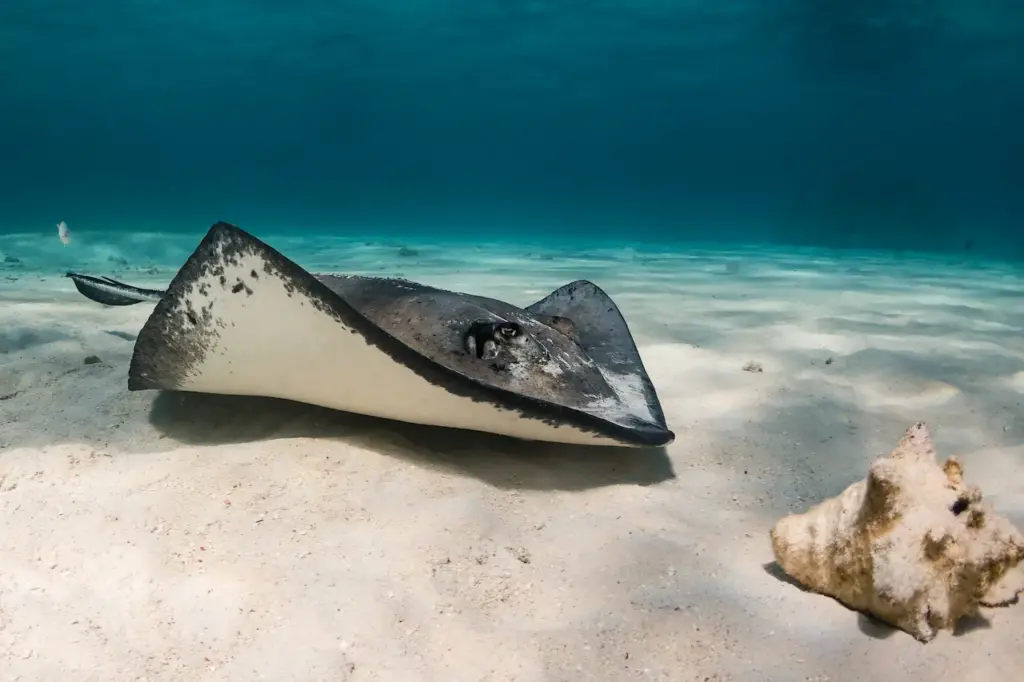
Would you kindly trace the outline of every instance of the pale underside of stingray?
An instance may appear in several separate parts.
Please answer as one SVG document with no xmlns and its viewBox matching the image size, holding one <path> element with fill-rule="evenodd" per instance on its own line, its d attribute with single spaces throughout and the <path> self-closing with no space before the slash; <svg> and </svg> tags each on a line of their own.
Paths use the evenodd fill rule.
<svg viewBox="0 0 1024 682">
<path fill-rule="evenodd" d="M 157 303 L 136 340 L 128 378 L 128 390 L 156 389 L 281 398 L 361 414 L 414 423 L 494 433 L 527 440 L 619 446 L 662 446 L 673 440 L 656 393 L 623 317 L 610 297 L 592 283 L 581 280 L 565 285 L 525 309 L 491 298 L 448 291 L 400 279 L 310 273 L 263 242 L 235 226 L 222 222 L 214 225 L 165 290 L 138 288 L 107 278 L 68 273 L 83 296 L 107 305 L 127 305 L 148 301 Z"/>
</svg>

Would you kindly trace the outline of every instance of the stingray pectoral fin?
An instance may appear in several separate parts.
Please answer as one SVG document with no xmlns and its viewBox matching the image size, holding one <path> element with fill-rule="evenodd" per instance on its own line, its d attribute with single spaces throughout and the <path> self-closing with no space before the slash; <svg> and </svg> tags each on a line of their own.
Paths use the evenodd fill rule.
<svg viewBox="0 0 1024 682">
<path fill-rule="evenodd" d="M 77 290 L 85 297 L 101 304 L 111 306 L 120 306 L 131 305 L 147 301 L 152 302 L 159 300 L 165 292 L 158 290 L 146 289 L 129 285 L 107 277 L 96 277 L 67 271 L 66 276 L 72 280 Z"/>
<path fill-rule="evenodd" d="M 531 313 L 559 318 L 568 318 L 572 323 L 571 336 L 599 367 L 607 380 L 623 402 L 630 407 L 630 412 L 662 427 L 666 427 L 665 416 L 654 385 L 647 372 L 628 326 L 618 307 L 607 293 L 589 280 L 577 280 L 555 290 L 547 296 L 526 308 Z"/>
<path fill-rule="evenodd" d="M 352 412 L 415 423 L 490 432 L 529 440 L 615 445 L 663 445 L 665 432 L 652 423 L 616 424 L 488 386 L 440 364 L 395 338 L 353 307 L 340 294 L 260 240 L 225 222 L 214 225 L 175 277 L 138 335 L 129 373 L 129 390 L 163 389 L 282 398 Z"/>
</svg>

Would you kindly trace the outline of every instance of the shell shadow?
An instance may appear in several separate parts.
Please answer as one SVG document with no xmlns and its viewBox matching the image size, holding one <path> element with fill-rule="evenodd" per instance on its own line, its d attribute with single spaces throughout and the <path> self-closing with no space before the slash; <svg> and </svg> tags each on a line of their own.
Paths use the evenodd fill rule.
<svg viewBox="0 0 1024 682">
<path fill-rule="evenodd" d="M 402 459 L 423 467 L 439 469 L 475 478 L 502 489 L 581 490 L 624 484 L 649 486 L 676 478 L 666 448 L 626 448 L 595 446 L 580 446 L 521 441 L 506 437 L 447 428 L 422 426 L 364 416 L 278 399 L 162 391 L 154 400 L 150 414 L 151 425 L 169 438 L 190 445 L 219 445 L 298 437 L 337 440 Z"/>
</svg>

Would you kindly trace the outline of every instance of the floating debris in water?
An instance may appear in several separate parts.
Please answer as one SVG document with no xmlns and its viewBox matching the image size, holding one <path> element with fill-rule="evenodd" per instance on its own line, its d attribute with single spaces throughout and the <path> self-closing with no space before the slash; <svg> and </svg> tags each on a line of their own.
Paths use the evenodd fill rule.
<svg viewBox="0 0 1024 682">
<path fill-rule="evenodd" d="M 71 239 L 69 229 L 65 221 L 60 221 L 57 225 L 57 230 L 58 236 L 62 243 L 66 246 L 70 243 Z"/>
</svg>

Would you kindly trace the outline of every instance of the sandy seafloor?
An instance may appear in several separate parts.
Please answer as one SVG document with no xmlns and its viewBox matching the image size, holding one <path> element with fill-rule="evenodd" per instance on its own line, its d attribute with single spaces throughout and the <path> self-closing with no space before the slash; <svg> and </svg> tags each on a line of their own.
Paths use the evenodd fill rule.
<svg viewBox="0 0 1024 682">
<path fill-rule="evenodd" d="M 142 286 L 164 286 L 201 237 L 82 233 L 65 249 L 54 235 L 0 235 L 0 375 L 0 678 L 6 682 L 336 680 L 472 682 L 626 680 L 943 680 L 990 682 L 1024 675 L 1024 605 L 997 610 L 925 645 L 778 578 L 767 533 L 777 518 L 837 493 L 858 478 L 918 419 L 928 422 L 942 455 L 956 455 L 996 509 L 1024 527 L 1024 271 L 1018 266 L 879 254 L 747 249 L 670 252 L 655 249 L 432 245 L 259 235 L 310 270 L 396 275 L 527 304 L 569 280 L 588 277 L 610 292 L 628 319 L 678 440 L 663 451 L 588 449 L 528 443 L 374 420 L 270 400 L 126 391 L 132 340 L 152 307 L 105 308 L 80 297 L 62 273 L 68 269 L 117 277 Z M 748 361 L 761 363 L 762 373 L 742 370 Z"/>
</svg>

